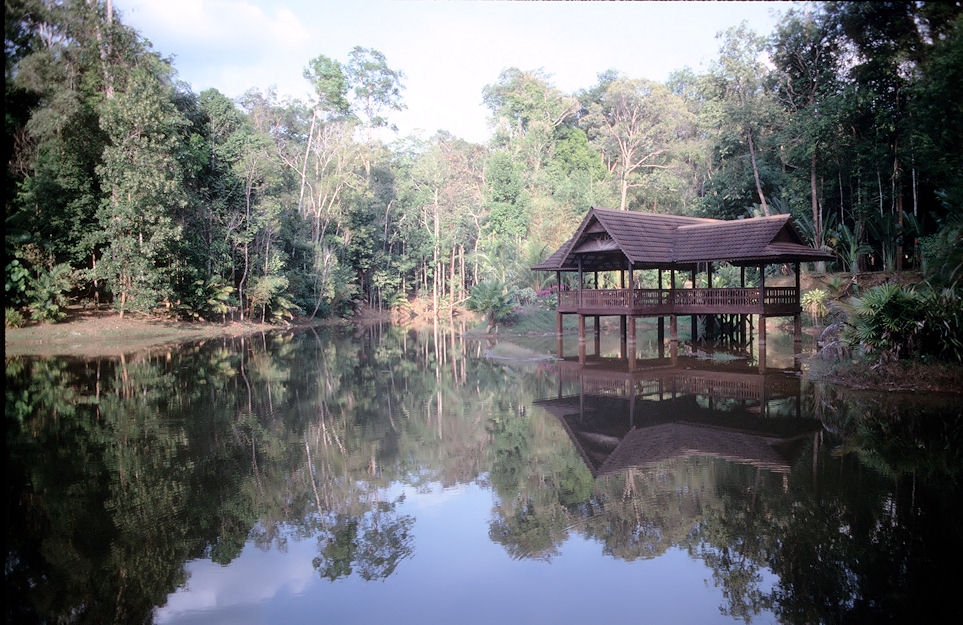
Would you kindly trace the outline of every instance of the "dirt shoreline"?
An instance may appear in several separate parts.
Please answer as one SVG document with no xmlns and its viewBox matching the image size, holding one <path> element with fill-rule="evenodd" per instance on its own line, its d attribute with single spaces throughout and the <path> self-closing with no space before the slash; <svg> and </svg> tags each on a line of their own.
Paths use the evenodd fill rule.
<svg viewBox="0 0 963 625">
<path fill-rule="evenodd" d="M 163 346 L 220 337 L 235 337 L 257 333 L 281 331 L 287 328 L 326 325 L 332 322 L 311 319 L 301 320 L 290 326 L 280 326 L 256 322 L 192 322 L 131 315 L 122 318 L 113 311 L 80 311 L 71 313 L 64 322 L 53 324 L 39 324 L 18 328 L 5 328 L 4 345 L 5 357 L 30 356 L 47 357 L 51 356 L 102 357 L 119 356 Z"/>
</svg>

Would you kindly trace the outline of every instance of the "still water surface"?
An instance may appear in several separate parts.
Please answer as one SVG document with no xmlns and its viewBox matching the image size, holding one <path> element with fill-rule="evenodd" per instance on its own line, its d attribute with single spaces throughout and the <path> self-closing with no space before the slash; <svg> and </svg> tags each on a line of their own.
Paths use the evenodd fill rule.
<svg viewBox="0 0 963 625">
<path fill-rule="evenodd" d="M 953 621 L 960 579 L 963 441 L 958 398 L 868 396 L 806 382 L 776 340 L 762 367 L 755 354 L 658 353 L 644 333 L 634 371 L 618 358 L 619 346 L 602 346 L 603 358 L 537 359 L 554 350 L 553 338 L 499 345 L 384 326 L 346 333 L 312 331 L 214 341 L 116 359 L 7 359 L 6 364 L 8 543 L 5 577 L 7 619 L 97 623 L 603 623 L 797 623 Z"/>
</svg>

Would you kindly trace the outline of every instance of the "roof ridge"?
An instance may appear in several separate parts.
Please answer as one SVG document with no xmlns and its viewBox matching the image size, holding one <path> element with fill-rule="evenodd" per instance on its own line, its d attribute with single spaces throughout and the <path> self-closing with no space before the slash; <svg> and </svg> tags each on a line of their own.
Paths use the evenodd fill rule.
<svg viewBox="0 0 963 625">
<path fill-rule="evenodd" d="M 753 217 L 745 219 L 725 220 L 712 219 L 706 220 L 710 223 L 687 224 L 683 226 L 679 226 L 679 229 L 688 229 L 716 224 L 742 224 L 755 222 L 758 223 L 762 221 L 774 221 L 778 220 L 787 221 L 792 217 L 788 214 L 775 215 L 758 217 Z"/>
</svg>

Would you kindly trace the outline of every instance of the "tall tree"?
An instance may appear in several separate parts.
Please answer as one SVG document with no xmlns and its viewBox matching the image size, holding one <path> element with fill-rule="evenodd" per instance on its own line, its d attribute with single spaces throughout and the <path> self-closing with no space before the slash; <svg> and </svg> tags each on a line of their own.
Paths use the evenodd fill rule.
<svg viewBox="0 0 963 625">
<path fill-rule="evenodd" d="M 345 69 L 351 95 L 352 105 L 355 115 L 359 117 L 363 126 L 367 131 L 370 144 L 372 129 L 385 127 L 389 125 L 385 114 L 389 111 L 400 111 L 405 108 L 401 94 L 404 88 L 403 81 L 404 73 L 390 68 L 383 53 L 375 49 L 355 46 L 349 54 L 349 59 Z"/>
<path fill-rule="evenodd" d="M 179 165 L 176 158 L 180 131 L 187 123 L 175 108 L 158 76 L 146 68 L 137 68 L 132 74 L 125 88 L 104 104 L 101 123 L 110 141 L 104 152 L 103 163 L 98 169 L 106 194 L 97 215 L 106 248 L 98 270 L 118 300 L 115 304 L 122 315 L 128 309 L 147 311 L 174 294 L 170 268 L 176 264 L 177 244 L 181 233 L 171 214 L 185 201 Z"/>
<path fill-rule="evenodd" d="M 825 243 L 824 205 L 820 200 L 820 178 L 819 163 L 827 157 L 830 147 L 838 134 L 834 132 L 836 125 L 829 102 L 839 91 L 835 75 L 837 71 L 837 44 L 824 23 L 808 14 L 801 15 L 790 12 L 777 29 L 773 41 L 773 61 L 777 68 L 778 94 L 790 117 L 788 127 L 788 144 L 797 148 L 789 156 L 799 170 L 808 172 L 810 214 L 814 245 L 820 249 Z"/>
<path fill-rule="evenodd" d="M 608 83 L 597 102 L 592 103 L 584 121 L 590 137 L 600 145 L 605 163 L 617 182 L 621 210 L 627 210 L 629 202 L 628 191 L 633 188 L 644 188 L 650 184 L 649 174 L 658 170 L 669 170 L 674 164 L 673 151 L 692 130 L 693 117 L 680 98 L 658 83 L 643 79 L 619 78 Z"/>
<path fill-rule="evenodd" d="M 761 138 L 772 134 L 776 107 L 770 93 L 765 87 L 764 82 L 768 73 L 762 59 L 765 41 L 742 24 L 721 34 L 722 44 L 719 58 L 710 74 L 722 109 L 723 123 L 721 133 L 732 132 L 742 140 L 748 155 L 757 197 L 764 215 L 769 216 L 770 212 L 764 187 L 759 144 Z"/>
</svg>

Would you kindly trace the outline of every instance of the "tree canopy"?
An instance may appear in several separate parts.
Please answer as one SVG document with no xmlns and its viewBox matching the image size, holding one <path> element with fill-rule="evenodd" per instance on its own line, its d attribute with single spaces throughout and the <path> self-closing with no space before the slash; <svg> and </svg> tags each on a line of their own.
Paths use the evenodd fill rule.
<svg viewBox="0 0 963 625">
<path fill-rule="evenodd" d="M 198 95 L 177 80 L 176 69 L 102 2 L 13 0 L 5 2 L 6 306 L 12 314 L 52 320 L 66 298 L 110 306 L 119 311 L 159 312 L 195 318 L 286 318 L 292 315 L 344 315 L 365 306 L 390 309 L 418 296 L 431 299 L 436 315 L 465 304 L 473 286 L 498 280 L 522 303 L 546 283 L 523 268 L 561 243 L 590 206 L 724 218 L 789 212 L 814 246 L 834 251 L 843 270 L 920 268 L 939 284 L 955 284 L 963 195 L 961 176 L 963 51 L 963 14 L 958 4 L 835 2 L 789 10 L 771 34 L 751 32 L 744 24 L 720 34 L 719 56 L 703 74 L 683 67 L 664 83 L 604 70 L 595 85 L 566 94 L 544 70 L 507 68 L 482 91 L 494 134 L 487 145 L 473 145 L 442 130 L 429 139 L 406 137 L 386 142 L 393 113 L 404 109 L 405 76 L 379 50 L 357 46 L 342 60 L 320 54 L 303 67 L 313 97 L 301 102 L 254 89 L 234 101 L 212 89 Z"/>
</svg>

